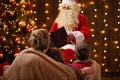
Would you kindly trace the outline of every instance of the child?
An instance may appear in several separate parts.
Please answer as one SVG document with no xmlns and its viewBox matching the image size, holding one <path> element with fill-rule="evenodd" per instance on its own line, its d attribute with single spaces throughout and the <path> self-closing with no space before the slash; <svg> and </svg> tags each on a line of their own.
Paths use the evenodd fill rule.
<svg viewBox="0 0 120 80">
<path fill-rule="evenodd" d="M 57 61 L 60 62 L 64 63 L 62 54 L 62 50 L 59 50 L 61 49 L 54 47 L 52 47 L 48 49 L 46 53 L 48 56 Z"/>
<path fill-rule="evenodd" d="M 80 43 L 75 46 L 76 52 L 77 60 L 74 61 L 71 65 L 73 68 L 82 69 L 86 67 L 94 66 L 92 67 L 95 69 L 95 73 L 87 75 L 86 74 L 84 78 L 86 79 L 84 80 L 101 80 L 101 73 L 99 64 L 94 60 L 91 59 L 90 56 L 91 53 L 90 53 L 88 45 L 83 42 L 81 43 Z"/>
</svg>

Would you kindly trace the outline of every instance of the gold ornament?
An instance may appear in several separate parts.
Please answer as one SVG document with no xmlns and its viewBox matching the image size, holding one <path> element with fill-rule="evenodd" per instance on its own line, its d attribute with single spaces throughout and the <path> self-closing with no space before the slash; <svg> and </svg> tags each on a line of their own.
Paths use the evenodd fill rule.
<svg viewBox="0 0 120 80">
<path fill-rule="evenodd" d="M 11 3 L 15 1 L 16 0 L 10 0 L 9 2 Z"/>
<path fill-rule="evenodd" d="M 32 26 L 35 26 L 35 21 L 32 21 L 30 22 Z"/>
<path fill-rule="evenodd" d="M 25 11 L 24 8 L 22 8 L 19 10 L 23 13 Z"/>
<path fill-rule="evenodd" d="M 8 27 L 6 24 L 3 24 L 3 30 L 6 30 Z"/>
<path fill-rule="evenodd" d="M 33 10 L 30 10 L 30 14 L 33 14 Z"/>
<path fill-rule="evenodd" d="M 25 44 L 25 41 L 22 41 L 21 44 Z"/>
<path fill-rule="evenodd" d="M 21 39 L 17 37 L 15 40 L 17 42 Z"/>
<path fill-rule="evenodd" d="M 26 22 L 24 21 L 20 21 L 18 25 L 20 26 L 18 27 L 22 27 L 26 25 Z"/>
<path fill-rule="evenodd" d="M 25 0 L 21 0 L 20 2 L 20 6 L 21 5 L 26 3 Z"/>
<path fill-rule="evenodd" d="M 2 59 L 3 58 L 3 54 L 0 53 L 0 59 Z"/>
<path fill-rule="evenodd" d="M 6 36 L 5 38 L 4 36 L 2 41 L 6 41 Z"/>
<path fill-rule="evenodd" d="M 15 11 L 10 11 L 10 15 L 13 16 L 14 16 Z"/>
</svg>

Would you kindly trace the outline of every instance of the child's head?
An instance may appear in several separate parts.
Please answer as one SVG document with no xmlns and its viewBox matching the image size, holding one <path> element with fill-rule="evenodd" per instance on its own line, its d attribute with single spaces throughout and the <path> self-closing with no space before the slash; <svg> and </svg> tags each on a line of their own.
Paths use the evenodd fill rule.
<svg viewBox="0 0 120 80">
<path fill-rule="evenodd" d="M 84 42 L 76 44 L 75 48 L 76 50 L 76 56 L 77 56 L 79 60 L 83 61 L 88 59 L 89 57 L 89 52 L 90 54 L 89 49 L 89 48 L 87 44 Z"/>
<path fill-rule="evenodd" d="M 47 55 L 57 61 L 64 63 L 62 53 L 60 49 L 55 47 L 52 47 L 48 49 L 46 53 Z"/>
</svg>

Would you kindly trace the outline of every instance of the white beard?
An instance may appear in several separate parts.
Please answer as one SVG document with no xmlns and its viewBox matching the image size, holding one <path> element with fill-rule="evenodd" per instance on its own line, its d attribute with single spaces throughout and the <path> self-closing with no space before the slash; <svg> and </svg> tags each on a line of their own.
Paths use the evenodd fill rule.
<svg viewBox="0 0 120 80">
<path fill-rule="evenodd" d="M 58 22 L 58 27 L 60 27 L 64 26 L 67 31 L 72 31 L 74 27 L 78 27 L 79 22 L 78 15 L 79 13 L 75 11 L 71 10 L 61 10 L 57 18 L 56 19 L 57 24 Z"/>
</svg>

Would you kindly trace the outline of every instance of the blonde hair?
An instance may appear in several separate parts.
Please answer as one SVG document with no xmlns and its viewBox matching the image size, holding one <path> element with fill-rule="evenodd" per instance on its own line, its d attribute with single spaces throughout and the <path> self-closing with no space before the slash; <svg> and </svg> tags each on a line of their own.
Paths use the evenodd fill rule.
<svg viewBox="0 0 120 80">
<path fill-rule="evenodd" d="M 48 30 L 44 29 L 35 29 L 37 30 L 33 30 L 31 34 L 28 42 L 29 42 L 30 46 L 34 48 L 34 49 L 38 49 L 44 51 L 42 50 L 47 49 L 50 43 L 50 38 Z"/>
</svg>

